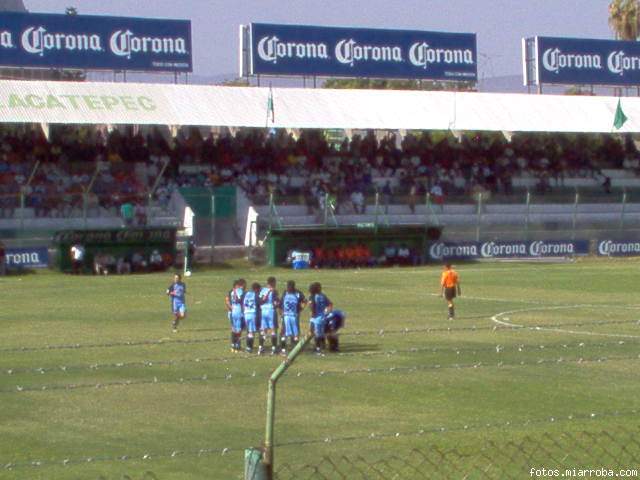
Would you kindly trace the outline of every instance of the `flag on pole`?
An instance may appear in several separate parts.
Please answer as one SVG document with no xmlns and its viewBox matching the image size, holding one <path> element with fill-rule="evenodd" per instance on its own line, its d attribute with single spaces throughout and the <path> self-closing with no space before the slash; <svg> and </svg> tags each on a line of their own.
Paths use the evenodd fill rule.
<svg viewBox="0 0 640 480">
<path fill-rule="evenodd" d="M 269 92 L 267 106 L 267 122 L 268 124 L 270 118 L 271 123 L 275 123 L 275 113 L 274 106 L 273 93 L 271 85 L 269 87 Z"/>
<path fill-rule="evenodd" d="M 614 125 L 615 129 L 620 129 L 628 119 L 626 115 L 624 113 L 621 106 L 621 101 L 619 98 L 614 118 L 613 127 Z"/>
</svg>

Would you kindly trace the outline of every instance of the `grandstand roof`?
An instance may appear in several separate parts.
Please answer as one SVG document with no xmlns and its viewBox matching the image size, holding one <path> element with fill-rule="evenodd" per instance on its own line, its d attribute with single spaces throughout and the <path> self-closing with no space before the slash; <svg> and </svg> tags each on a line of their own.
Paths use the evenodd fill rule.
<svg viewBox="0 0 640 480">
<path fill-rule="evenodd" d="M 248 127 L 439 130 L 594 132 L 612 132 L 618 98 L 552 95 L 399 91 L 310 89 L 283 88 L 273 89 L 273 122 L 268 111 L 269 88 L 116 83 L 24 81 L 0 80 L 0 123 L 139 124 Z M 628 119 L 620 132 L 640 132 L 640 98 L 626 97 L 621 100 L 623 110 Z"/>
</svg>

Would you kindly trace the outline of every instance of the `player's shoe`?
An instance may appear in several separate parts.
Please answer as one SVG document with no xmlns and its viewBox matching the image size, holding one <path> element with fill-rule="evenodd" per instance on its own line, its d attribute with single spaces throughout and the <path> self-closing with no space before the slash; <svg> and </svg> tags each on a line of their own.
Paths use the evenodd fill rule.
<svg viewBox="0 0 640 480">
<path fill-rule="evenodd" d="M 264 347 L 260 346 L 258 349 L 258 355 L 263 355 L 264 353 Z"/>
<path fill-rule="evenodd" d="M 287 351 L 284 347 L 282 350 L 281 348 L 280 354 L 283 356 L 287 356 Z"/>
<path fill-rule="evenodd" d="M 246 353 L 252 353 L 253 351 L 253 349 L 248 347 L 245 350 Z"/>
<path fill-rule="evenodd" d="M 272 346 L 271 349 L 271 355 L 275 355 L 277 352 L 277 350 L 275 346 Z"/>
<path fill-rule="evenodd" d="M 173 327 L 175 328 L 172 328 L 172 332 L 175 333 L 179 332 L 178 331 L 177 328 Z"/>
</svg>

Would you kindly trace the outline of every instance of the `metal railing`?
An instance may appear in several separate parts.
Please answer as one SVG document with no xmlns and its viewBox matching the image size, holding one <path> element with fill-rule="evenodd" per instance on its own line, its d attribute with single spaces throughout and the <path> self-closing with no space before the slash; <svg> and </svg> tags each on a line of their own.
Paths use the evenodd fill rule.
<svg viewBox="0 0 640 480">
<path fill-rule="evenodd" d="M 371 224 L 375 227 L 396 224 L 435 226 L 444 227 L 445 231 L 464 232 L 464 236 L 469 239 L 493 238 L 506 232 L 527 238 L 534 238 L 541 233 L 561 231 L 563 236 L 575 239 L 580 232 L 590 230 L 624 231 L 640 229 L 640 190 L 617 190 L 610 193 L 587 189 L 569 189 L 552 194 L 543 194 L 530 191 L 524 191 L 509 195 L 492 195 L 488 192 L 478 192 L 464 196 L 436 197 L 428 192 L 422 196 L 400 195 L 387 195 L 377 192 L 365 197 L 362 203 L 354 204 L 349 197 L 326 193 L 313 197 L 302 195 L 280 195 L 272 194 L 253 199 L 259 214 L 259 237 L 271 228 L 317 227 L 328 228 L 345 225 Z"/>
</svg>

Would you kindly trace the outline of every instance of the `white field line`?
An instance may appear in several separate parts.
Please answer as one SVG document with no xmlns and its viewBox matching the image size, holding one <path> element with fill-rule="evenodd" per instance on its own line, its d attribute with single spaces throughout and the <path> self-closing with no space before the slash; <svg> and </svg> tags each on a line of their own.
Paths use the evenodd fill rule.
<svg viewBox="0 0 640 480">
<path fill-rule="evenodd" d="M 462 295 L 458 298 L 470 299 L 468 300 L 486 301 L 508 303 L 519 303 L 537 305 L 549 305 L 549 302 L 530 300 L 512 299 L 496 298 Z M 401 290 L 391 289 L 383 287 L 358 287 L 341 285 L 337 288 L 342 289 L 360 291 L 364 292 L 374 290 L 393 292 L 402 292 Z M 428 296 L 436 297 L 440 297 L 440 293 L 427 293 Z"/>
<path fill-rule="evenodd" d="M 501 321 L 500 318 L 511 314 L 547 310 L 554 310 L 574 308 L 595 308 L 612 307 L 604 305 L 579 304 L 575 305 L 563 305 L 536 308 L 512 310 L 498 313 L 492 316 L 491 319 L 494 323 L 507 327 L 525 329 L 533 331 L 544 331 L 577 335 L 598 336 L 620 338 L 640 338 L 640 335 L 605 333 L 586 331 L 580 331 L 551 327 L 529 326 L 517 324 L 509 321 L 508 317 Z M 629 307 L 616 307 L 621 308 L 629 309 Z"/>
</svg>

